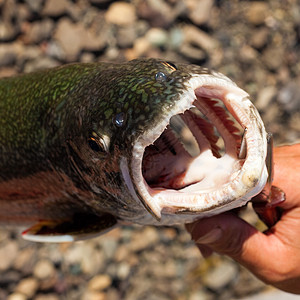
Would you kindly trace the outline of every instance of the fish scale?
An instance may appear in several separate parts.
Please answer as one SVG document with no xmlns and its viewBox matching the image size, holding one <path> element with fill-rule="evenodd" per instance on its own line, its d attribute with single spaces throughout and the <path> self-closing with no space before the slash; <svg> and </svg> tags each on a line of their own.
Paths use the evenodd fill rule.
<svg viewBox="0 0 300 300">
<path fill-rule="evenodd" d="M 69 241 L 91 237 L 109 230 L 118 224 L 129 223 L 160 225 L 171 225 L 189 222 L 244 205 L 262 190 L 267 180 L 268 172 L 266 165 L 267 139 L 263 124 L 247 93 L 240 89 L 229 79 L 223 75 L 199 66 L 167 62 L 157 59 L 139 59 L 120 64 L 106 63 L 77 63 L 0 80 L 0 224 L 10 224 L 27 227 L 23 234 L 24 238 L 36 241 L 55 242 Z M 216 149 L 215 137 L 207 138 L 208 148 L 191 157 L 174 134 L 170 140 L 169 126 L 172 116 L 180 116 L 187 112 L 186 117 L 194 115 L 189 110 L 198 108 L 203 99 L 223 101 L 225 109 L 209 105 L 210 115 L 218 115 L 218 127 L 227 129 L 222 133 L 225 140 L 236 135 L 236 127 L 228 123 L 229 110 L 243 129 L 247 128 L 243 137 L 243 158 L 234 153 L 226 153 L 218 158 L 211 151 Z M 197 122 L 186 122 L 187 127 L 193 123 L 193 130 L 203 131 L 203 136 L 211 134 L 212 126 L 205 125 L 208 121 L 197 120 Z M 159 170 L 167 170 L 168 178 L 167 182 L 160 182 Z M 235 148 L 240 149 L 241 139 L 232 139 Z M 155 178 L 155 187 L 150 184 L 146 178 Z M 156 158 L 155 164 L 142 162 Z M 154 145 L 163 145 L 155 151 L 150 146 Z"/>
</svg>

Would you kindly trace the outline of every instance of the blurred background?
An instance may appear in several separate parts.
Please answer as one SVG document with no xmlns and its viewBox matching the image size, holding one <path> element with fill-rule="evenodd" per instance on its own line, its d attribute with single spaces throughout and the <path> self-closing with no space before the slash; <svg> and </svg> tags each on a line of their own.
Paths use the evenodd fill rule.
<svg viewBox="0 0 300 300">
<path fill-rule="evenodd" d="M 276 145 L 300 141 L 300 3 L 296 0 L 247 1 L 181 0 L 135 0 L 129 1 L 89 0 L 0 0 L 0 78 L 74 62 L 90 62 L 103 61 L 120 62 L 140 57 L 155 57 L 177 62 L 184 62 L 202 65 L 224 73 L 250 94 L 264 121 L 268 131 L 273 133 Z M 87 300 L 142 299 L 174 299 L 178 300 L 217 299 L 244 299 L 251 296 L 259 300 L 273 290 L 253 277 L 248 271 L 229 259 L 215 255 L 206 260 L 202 258 L 182 226 L 157 228 L 153 227 L 128 226 L 116 229 L 105 235 L 88 241 L 71 244 L 39 244 L 23 241 L 16 230 L 0 229 L 0 299 L 19 300 L 33 299 L 38 300 L 81 299 Z M 257 226 L 262 226 L 250 209 L 243 213 L 247 220 Z"/>
</svg>

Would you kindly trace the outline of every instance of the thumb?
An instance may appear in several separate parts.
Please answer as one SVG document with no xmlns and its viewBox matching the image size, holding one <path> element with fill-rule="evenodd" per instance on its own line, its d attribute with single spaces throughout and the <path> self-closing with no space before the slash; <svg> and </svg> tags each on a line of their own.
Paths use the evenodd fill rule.
<svg viewBox="0 0 300 300">
<path fill-rule="evenodd" d="M 283 280 L 279 275 L 277 270 L 282 269 L 281 260 L 274 260 L 274 252 L 279 256 L 285 254 L 280 240 L 273 235 L 267 235 L 260 232 L 252 226 L 231 212 L 227 212 L 219 215 L 197 221 L 197 222 L 187 225 L 187 229 L 191 234 L 192 238 L 205 256 L 213 251 L 223 255 L 227 255 L 246 267 L 253 273 L 262 280 L 268 283 L 272 283 Z"/>
</svg>

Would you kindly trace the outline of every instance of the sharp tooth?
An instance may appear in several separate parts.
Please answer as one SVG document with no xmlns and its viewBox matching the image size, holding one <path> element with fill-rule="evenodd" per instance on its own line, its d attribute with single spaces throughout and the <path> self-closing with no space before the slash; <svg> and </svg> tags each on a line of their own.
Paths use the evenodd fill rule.
<svg viewBox="0 0 300 300">
<path fill-rule="evenodd" d="M 246 155 L 247 144 L 245 136 L 247 132 L 247 128 L 245 128 L 243 133 L 242 138 L 241 145 L 239 153 L 239 159 L 245 159 Z"/>
</svg>

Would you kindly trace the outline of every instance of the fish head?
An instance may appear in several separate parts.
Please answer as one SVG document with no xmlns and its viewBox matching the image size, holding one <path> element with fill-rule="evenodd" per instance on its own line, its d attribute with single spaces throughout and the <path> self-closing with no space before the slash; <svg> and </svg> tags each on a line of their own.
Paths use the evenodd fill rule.
<svg viewBox="0 0 300 300">
<path fill-rule="evenodd" d="M 224 75 L 199 66 L 168 62 L 155 59 L 140 59 L 106 69 L 105 83 L 101 89 L 102 95 L 106 95 L 102 107 L 95 108 L 94 127 L 88 143 L 94 154 L 93 163 L 98 170 L 93 179 L 94 186 L 101 187 L 118 202 L 118 215 L 127 220 L 143 224 L 157 224 L 168 225 L 192 221 L 198 218 L 211 216 L 243 205 L 262 190 L 268 177 L 266 166 L 267 138 L 263 123 L 255 107 L 249 99 L 249 95 Z M 96 165 L 99 159 L 102 165 Z"/>
</svg>

